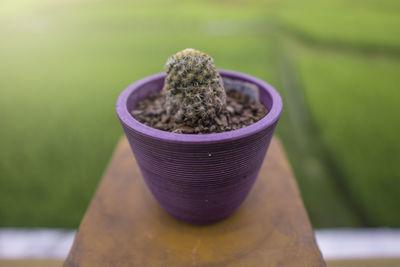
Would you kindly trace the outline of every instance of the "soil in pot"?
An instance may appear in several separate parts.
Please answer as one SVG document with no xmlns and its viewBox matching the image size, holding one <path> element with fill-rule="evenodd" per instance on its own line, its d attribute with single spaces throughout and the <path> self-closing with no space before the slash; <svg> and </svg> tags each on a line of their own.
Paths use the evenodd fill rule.
<svg viewBox="0 0 400 267">
<path fill-rule="evenodd" d="M 207 125 L 200 125 L 194 128 L 183 125 L 178 125 L 171 120 L 167 114 L 165 107 L 165 97 L 163 91 L 151 95 L 147 98 L 141 101 L 131 113 L 134 118 L 145 125 L 161 130 L 178 133 L 193 134 L 219 133 L 239 129 L 248 126 L 262 119 L 269 111 L 258 101 L 246 94 L 234 89 L 227 88 L 226 92 L 227 96 L 226 101 L 226 109 L 217 117 Z"/>
</svg>

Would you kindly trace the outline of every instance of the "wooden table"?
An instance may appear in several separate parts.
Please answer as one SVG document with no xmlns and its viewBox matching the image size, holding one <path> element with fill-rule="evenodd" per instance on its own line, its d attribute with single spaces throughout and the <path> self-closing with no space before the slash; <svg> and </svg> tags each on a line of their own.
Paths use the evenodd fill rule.
<svg viewBox="0 0 400 267">
<path fill-rule="evenodd" d="M 311 226 L 305 210 L 295 181 L 280 143 L 276 138 L 272 140 L 269 151 L 257 181 L 247 199 L 237 211 L 229 218 L 220 222 L 205 226 L 194 226 L 179 222 L 162 210 L 146 187 L 125 137 L 119 143 L 108 168 L 80 225 L 75 241 L 64 266 L 236 266 L 326 266 L 316 243 Z"/>
</svg>

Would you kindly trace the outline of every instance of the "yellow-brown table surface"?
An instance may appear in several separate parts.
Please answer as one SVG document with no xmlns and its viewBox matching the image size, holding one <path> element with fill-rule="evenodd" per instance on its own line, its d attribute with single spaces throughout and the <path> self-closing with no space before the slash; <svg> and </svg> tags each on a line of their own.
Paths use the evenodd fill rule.
<svg viewBox="0 0 400 267">
<path fill-rule="evenodd" d="M 124 137 L 118 145 L 105 174 L 82 221 L 69 256 L 64 263 L 64 267 L 75 266 L 280 266 L 326 266 L 315 241 L 312 229 L 305 210 L 295 181 L 280 143 L 275 137 L 272 141 L 258 179 L 246 200 L 232 216 L 220 222 L 204 226 L 189 225 L 178 221 L 163 211 L 146 187 L 126 139 Z"/>
</svg>

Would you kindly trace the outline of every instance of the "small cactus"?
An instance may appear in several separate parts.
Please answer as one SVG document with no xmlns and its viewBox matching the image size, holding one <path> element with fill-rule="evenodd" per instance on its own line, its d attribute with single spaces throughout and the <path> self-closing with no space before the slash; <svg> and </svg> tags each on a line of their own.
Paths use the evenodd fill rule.
<svg viewBox="0 0 400 267">
<path fill-rule="evenodd" d="M 192 49 L 186 49 L 177 53 L 169 58 L 166 63 L 165 68 L 167 74 L 165 81 L 164 89 L 166 96 L 166 110 L 169 115 L 177 124 L 181 124 L 192 127 L 195 127 L 201 124 L 210 124 L 226 106 L 226 94 L 221 77 L 217 71 L 212 58 L 205 53 Z"/>
</svg>

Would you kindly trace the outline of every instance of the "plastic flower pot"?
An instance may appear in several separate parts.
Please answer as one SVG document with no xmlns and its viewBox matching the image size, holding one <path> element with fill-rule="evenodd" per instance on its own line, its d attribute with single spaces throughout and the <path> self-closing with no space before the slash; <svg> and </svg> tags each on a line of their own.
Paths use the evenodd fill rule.
<svg viewBox="0 0 400 267">
<path fill-rule="evenodd" d="M 282 101 L 280 95 L 270 85 L 263 81 L 248 75 L 230 71 L 220 70 L 221 77 L 252 83 L 257 86 L 259 91 L 259 101 L 270 111 L 265 117 L 249 126 L 236 130 L 221 133 L 205 134 L 180 134 L 163 131 L 144 125 L 133 118 L 130 113 L 139 102 L 151 94 L 162 90 L 164 82 L 165 73 L 156 74 L 133 83 L 120 94 L 116 106 L 116 111 L 146 184 L 157 201 L 170 215 L 185 222 L 197 224 L 204 224 L 214 222 L 222 219 L 233 213 L 245 199 L 255 182 L 264 159 L 282 109 Z"/>
</svg>

